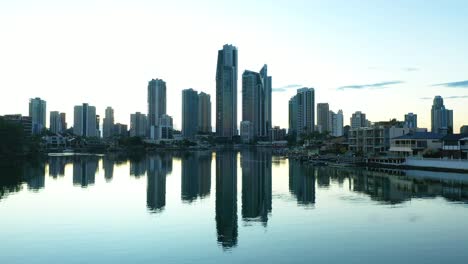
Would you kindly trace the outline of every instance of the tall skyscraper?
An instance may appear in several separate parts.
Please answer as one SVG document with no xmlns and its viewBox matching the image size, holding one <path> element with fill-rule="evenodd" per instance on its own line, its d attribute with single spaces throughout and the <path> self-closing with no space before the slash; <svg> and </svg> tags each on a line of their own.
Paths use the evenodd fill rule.
<svg viewBox="0 0 468 264">
<path fill-rule="evenodd" d="M 29 115 L 32 119 L 32 132 L 33 134 L 37 134 L 41 133 L 42 129 L 46 127 L 46 101 L 45 101 L 40 98 L 31 98 L 29 104 Z"/>
<path fill-rule="evenodd" d="M 417 120 L 417 114 L 409 113 L 407 115 L 406 113 L 404 117 L 405 127 L 412 129 L 416 128 L 418 127 Z"/>
<path fill-rule="evenodd" d="M 297 90 L 296 100 L 297 106 L 297 136 L 300 137 L 302 135 L 311 133 L 315 131 L 315 93 L 314 88 L 302 88 Z"/>
<path fill-rule="evenodd" d="M 367 127 L 368 126 L 368 122 L 366 118 L 366 114 L 361 112 L 362 111 L 358 111 L 354 113 L 353 113 L 351 118 L 350 119 L 350 124 L 352 129 L 357 128 L 363 127 Z"/>
<path fill-rule="evenodd" d="M 268 137 L 271 127 L 271 78 L 267 74 L 267 66 L 265 65 L 259 73 L 251 71 L 245 71 L 242 76 L 242 121 L 250 121 L 254 132 L 254 137 Z"/>
<path fill-rule="evenodd" d="M 90 137 L 98 137 L 97 133 L 98 129 L 97 130 L 96 108 L 87 104 L 86 102 L 81 105 L 74 107 L 74 124 L 73 129 L 75 134 L 79 136 Z"/>
<path fill-rule="evenodd" d="M 448 134 L 453 134 L 453 111 L 445 108 L 442 96 L 435 96 L 431 112 L 431 130 L 433 133 Z"/>
<path fill-rule="evenodd" d="M 343 136 L 343 114 L 342 110 L 339 110 L 338 113 L 334 113 L 333 111 L 329 111 L 329 121 L 330 135 L 337 137 Z"/>
<path fill-rule="evenodd" d="M 216 135 L 219 137 L 225 137 L 229 139 L 238 134 L 237 127 L 237 93 L 238 59 L 238 51 L 236 47 L 231 45 L 224 45 L 222 50 L 218 50 L 218 55 L 216 77 Z"/>
<path fill-rule="evenodd" d="M 60 113 L 61 124 L 62 130 L 63 131 L 67 130 L 68 129 L 66 119 L 66 113 Z"/>
<path fill-rule="evenodd" d="M 212 133 L 211 116 L 211 102 L 210 95 L 203 92 L 200 92 L 198 96 L 198 131 L 202 133 Z"/>
<path fill-rule="evenodd" d="M 317 106 L 317 123 L 319 131 L 320 132 L 322 133 L 327 132 L 331 132 L 331 128 L 329 126 L 329 104 L 327 103 L 318 103 Z"/>
<path fill-rule="evenodd" d="M 297 118 L 298 108 L 297 99 L 297 95 L 294 95 L 289 101 L 289 127 L 288 134 L 294 136 L 297 134 Z"/>
<path fill-rule="evenodd" d="M 197 91 L 190 89 L 186 89 L 182 91 L 182 135 L 186 138 L 194 138 L 198 131 L 198 110 L 199 106 L 198 97 Z"/>
<path fill-rule="evenodd" d="M 50 132 L 55 133 L 61 133 L 64 131 L 62 121 L 61 113 L 60 113 L 57 111 L 51 111 L 50 113 L 49 128 Z"/>
<path fill-rule="evenodd" d="M 107 107 L 105 111 L 105 116 L 103 122 L 103 138 L 109 138 L 113 136 L 114 118 L 114 111 L 111 107 Z"/>
<path fill-rule="evenodd" d="M 162 115 L 166 113 L 167 106 L 166 105 L 166 84 L 163 80 L 159 79 L 152 79 L 148 85 L 148 128 L 150 131 L 149 136 L 153 135 L 152 139 L 155 139 L 154 136 L 156 134 L 159 119 Z"/>
<path fill-rule="evenodd" d="M 148 125 L 147 117 L 146 115 L 139 112 L 134 113 L 136 114 L 131 114 L 130 129 L 130 137 L 145 137 L 147 132 L 147 123 Z"/>
</svg>

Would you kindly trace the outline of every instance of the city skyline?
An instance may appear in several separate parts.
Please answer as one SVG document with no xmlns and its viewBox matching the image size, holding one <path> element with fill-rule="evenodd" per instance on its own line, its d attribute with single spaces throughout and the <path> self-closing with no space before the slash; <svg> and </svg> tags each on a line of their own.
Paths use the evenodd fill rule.
<svg viewBox="0 0 468 264">
<path fill-rule="evenodd" d="M 355 111 L 362 111 L 373 121 L 400 119 L 408 112 L 417 113 L 419 126 L 430 128 L 430 113 L 428 109 L 434 96 L 440 95 L 446 99 L 445 105 L 454 111 L 454 132 L 467 122 L 468 110 L 464 105 L 468 99 L 466 92 L 468 63 L 463 60 L 467 55 L 467 40 L 460 25 L 466 24 L 465 12 L 468 7 L 464 2 L 434 3 L 428 5 L 421 1 L 382 3 L 378 7 L 363 1 L 357 3 L 293 1 L 286 6 L 279 4 L 272 6 L 258 17 L 250 12 L 244 13 L 245 21 L 240 18 L 240 11 L 245 9 L 246 2 L 238 2 L 219 26 L 214 22 L 218 17 L 217 12 L 206 13 L 202 6 L 208 5 L 224 16 L 229 6 L 203 0 L 201 7 L 186 1 L 187 9 L 195 12 L 180 11 L 174 3 L 154 4 L 143 1 L 133 5 L 122 4 L 109 7 L 98 3 L 84 2 L 72 9 L 62 5 L 35 4 L 27 0 L 1 4 L 1 27 L 5 41 L 0 44 L 0 70 L 4 73 L 0 85 L 14 100 L 1 99 L 0 114 L 20 113 L 27 116 L 27 107 L 16 102 L 39 96 L 47 101 L 47 110 L 65 112 L 69 117 L 73 116 L 73 106 L 81 102 L 86 102 L 97 107 L 97 113 L 102 117 L 107 106 L 115 108 L 115 121 L 129 124 L 129 114 L 138 111 L 145 113 L 145 86 L 151 78 L 163 78 L 167 83 L 168 112 L 174 117 L 176 129 L 181 130 L 181 103 L 178 97 L 183 89 L 192 87 L 215 97 L 214 65 L 219 47 L 226 43 L 231 43 L 239 48 L 239 71 L 256 68 L 263 63 L 268 63 L 270 74 L 276 78 L 273 88 L 273 126 L 287 127 L 288 121 L 287 107 L 289 99 L 298 87 L 315 87 L 317 102 L 329 102 L 331 109 L 342 109 L 347 121 Z M 168 14 L 154 19 L 151 12 L 157 8 Z M 75 96 L 62 96 L 65 82 Z M 183 49 L 187 38 L 191 39 L 192 49 Z M 171 26 L 161 28 L 157 26 L 160 19 Z M 183 21 L 194 22 L 189 30 L 185 29 Z M 250 38 L 255 33 L 259 34 L 259 40 L 253 43 Z M 159 35 L 171 36 L 163 43 L 159 41 Z M 291 13 L 279 19 L 284 7 Z M 156 38 L 148 36 L 147 32 L 159 32 Z M 129 19 L 129 24 L 122 24 L 122 16 Z M 215 127 L 215 110 L 212 114 L 212 127 Z M 437 64 L 430 58 L 433 54 L 437 55 Z M 188 59 L 181 63 L 173 63 L 183 57 Z M 242 113 L 238 103 L 238 122 Z M 61 32 L 65 35 L 58 39 L 56 32 Z M 88 18 L 86 23 L 82 23 L 83 15 Z M 173 38 L 170 32 L 179 31 Z M 123 36 L 131 40 L 121 41 Z M 253 19 L 261 22 L 252 24 Z M 320 25 L 327 24 L 326 30 Z M 38 40 L 31 43 L 30 38 Z"/>
</svg>

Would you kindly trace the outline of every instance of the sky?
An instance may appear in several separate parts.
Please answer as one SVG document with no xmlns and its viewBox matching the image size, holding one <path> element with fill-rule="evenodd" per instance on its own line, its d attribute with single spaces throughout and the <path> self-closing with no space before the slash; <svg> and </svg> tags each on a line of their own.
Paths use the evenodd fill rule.
<svg viewBox="0 0 468 264">
<path fill-rule="evenodd" d="M 167 111 L 174 119 L 175 128 L 181 128 L 182 89 L 191 88 L 211 94 L 213 122 L 215 128 L 215 80 L 217 52 L 225 44 L 232 44 L 238 47 L 239 73 L 238 93 L 241 93 L 241 75 L 244 70 L 259 71 L 265 63 L 273 80 L 273 125 L 288 127 L 288 101 L 300 87 L 315 87 L 316 103 L 328 102 L 332 111 L 344 110 L 346 126 L 353 111 L 364 111 L 370 121 L 381 121 L 395 118 L 402 120 L 406 112 L 417 113 L 419 126 L 430 128 L 430 109 L 434 95 L 443 95 L 446 108 L 454 110 L 454 123 L 455 131 L 468 122 L 468 1 L 345 0 L 233 1 L 206 0 L 190 1 L 150 1 L 140 0 L 126 1 L 0 0 L 0 115 L 19 113 L 28 115 L 28 98 L 39 97 L 47 101 L 47 111 L 66 111 L 68 125 L 73 124 L 73 107 L 85 102 L 95 106 L 102 119 L 106 106 L 114 107 L 116 122 L 129 124 L 130 114 L 138 111 L 147 113 L 147 83 L 155 77 L 167 82 Z M 238 112 L 241 121 L 241 100 L 239 95 Z"/>
</svg>

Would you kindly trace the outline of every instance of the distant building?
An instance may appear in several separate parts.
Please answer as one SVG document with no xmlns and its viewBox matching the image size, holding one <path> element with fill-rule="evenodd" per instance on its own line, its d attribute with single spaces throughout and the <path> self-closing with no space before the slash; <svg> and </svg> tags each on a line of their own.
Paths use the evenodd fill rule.
<svg viewBox="0 0 468 264">
<path fill-rule="evenodd" d="M 32 119 L 32 133 L 35 134 L 40 134 L 42 130 L 42 129 L 46 128 L 46 101 L 45 101 L 40 98 L 32 98 L 34 99 L 30 99 L 29 106 L 29 115 Z"/>
<path fill-rule="evenodd" d="M 358 111 L 354 113 L 353 113 L 351 118 L 350 120 L 350 124 L 351 128 L 355 128 L 366 127 L 368 126 L 368 121 L 366 118 L 366 114 L 361 112 L 362 111 Z"/>
<path fill-rule="evenodd" d="M 329 104 L 327 103 L 318 103 L 317 106 L 317 125 L 320 133 L 331 132 L 331 128 L 329 126 Z"/>
<path fill-rule="evenodd" d="M 238 68 L 238 51 L 236 47 L 231 45 L 224 45 L 222 50 L 218 50 L 218 56 L 216 76 L 216 136 L 230 139 L 234 136 L 238 135 L 237 126 L 237 90 Z"/>
<path fill-rule="evenodd" d="M 412 129 L 418 128 L 417 115 L 412 113 L 409 113 L 404 116 L 405 127 Z"/>
<path fill-rule="evenodd" d="M 211 118 L 211 102 L 210 95 L 203 92 L 200 92 L 198 95 L 198 132 L 205 133 L 212 133 Z"/>
<path fill-rule="evenodd" d="M 114 111 L 111 107 L 107 107 L 105 111 L 105 116 L 103 122 L 103 138 L 109 138 L 113 136 L 114 120 Z"/>
<path fill-rule="evenodd" d="M 159 79 L 152 79 L 148 84 L 148 126 L 148 130 L 154 132 L 152 134 L 150 131 L 149 135 L 153 134 L 153 135 L 158 133 L 154 133 L 157 129 L 159 119 L 162 115 L 166 114 L 167 104 L 166 99 L 167 101 L 166 94 L 166 84 L 163 80 Z"/>
<path fill-rule="evenodd" d="M 276 126 L 271 129 L 270 136 L 271 141 L 280 141 L 285 140 L 286 136 L 286 129 L 282 129 L 278 126 Z"/>
<path fill-rule="evenodd" d="M 161 140 L 168 139 L 172 139 L 173 137 L 173 120 L 171 116 L 165 114 L 161 116 L 159 120 L 158 131 L 158 139 L 163 139 Z"/>
<path fill-rule="evenodd" d="M 460 128 L 460 133 L 463 134 L 468 134 L 468 125 L 465 125 Z"/>
<path fill-rule="evenodd" d="M 344 132 L 343 131 L 343 114 L 342 110 L 339 110 L 338 113 L 334 113 L 333 111 L 329 111 L 329 121 L 330 135 L 334 136 L 335 137 L 339 137 L 343 136 Z"/>
<path fill-rule="evenodd" d="M 51 111 L 50 113 L 49 128 L 50 132 L 57 134 L 58 133 L 62 133 L 64 132 L 66 128 L 63 127 L 62 113 L 63 114 L 65 114 L 57 111 Z"/>
<path fill-rule="evenodd" d="M 74 124 L 73 129 L 75 135 L 86 137 L 97 137 L 98 127 L 97 129 L 96 108 L 93 106 L 91 106 L 85 103 L 74 107 Z"/>
<path fill-rule="evenodd" d="M 437 150 L 442 148 L 442 141 L 443 135 L 437 133 L 425 132 L 413 132 L 415 133 L 410 133 L 397 137 L 393 138 L 391 141 L 390 153 L 394 155 L 403 156 L 412 156 L 414 155 L 421 156 L 426 149 L 430 149 Z"/>
<path fill-rule="evenodd" d="M 32 118 L 29 116 L 23 116 L 20 114 L 16 114 L 12 115 L 4 115 L 3 118 L 6 121 L 17 124 L 20 124 L 23 128 L 24 137 L 30 137 L 32 133 Z"/>
<path fill-rule="evenodd" d="M 453 111 L 445 108 L 442 96 L 435 96 L 431 112 L 431 132 L 435 133 L 444 134 L 453 134 Z"/>
<path fill-rule="evenodd" d="M 186 138 L 194 139 L 198 131 L 198 111 L 199 107 L 198 96 L 197 91 L 190 89 L 186 89 L 182 91 L 182 135 Z"/>
<path fill-rule="evenodd" d="M 251 71 L 245 71 L 242 76 L 242 120 L 251 122 L 253 127 L 254 137 L 258 138 L 260 137 L 267 138 L 271 128 L 271 84 L 272 78 L 267 73 L 267 65 L 264 65 L 259 73 Z"/>
<path fill-rule="evenodd" d="M 244 143 L 252 143 L 254 139 L 254 128 L 252 122 L 248 121 L 242 121 L 241 124 L 241 141 Z"/>
<path fill-rule="evenodd" d="M 297 133 L 297 120 L 298 110 L 297 95 L 294 95 L 289 101 L 289 123 L 288 134 L 292 136 L 296 137 Z"/>
<path fill-rule="evenodd" d="M 296 122 L 296 124 L 290 124 L 295 130 L 296 135 L 298 138 L 302 135 L 311 133 L 315 131 L 315 93 L 314 88 L 302 88 L 297 90 L 297 93 L 290 102 L 290 111 L 292 110 L 292 113 L 290 112 L 290 122 Z M 296 116 L 291 117 L 291 114 Z"/>
<path fill-rule="evenodd" d="M 147 117 L 146 115 L 139 112 L 134 113 L 136 114 L 131 114 L 130 123 L 130 137 L 145 137 L 147 133 L 147 123 L 148 125 Z"/>
<path fill-rule="evenodd" d="M 68 128 L 66 120 L 66 113 L 60 113 L 60 117 L 61 123 L 62 131 L 66 131 Z"/>
<path fill-rule="evenodd" d="M 122 124 L 118 123 L 113 125 L 113 131 L 112 135 L 118 137 L 128 137 L 129 133 L 128 132 L 128 126 L 126 124 Z"/>
<path fill-rule="evenodd" d="M 101 133 L 100 126 L 101 128 L 100 122 L 101 118 L 100 120 L 100 115 L 96 115 L 96 137 L 101 137 Z"/>
</svg>

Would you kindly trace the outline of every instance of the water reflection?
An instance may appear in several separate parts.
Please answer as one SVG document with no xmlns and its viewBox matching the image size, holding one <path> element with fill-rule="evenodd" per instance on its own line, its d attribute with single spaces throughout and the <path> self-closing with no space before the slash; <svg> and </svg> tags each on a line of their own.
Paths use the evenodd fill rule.
<svg viewBox="0 0 468 264">
<path fill-rule="evenodd" d="M 147 166 L 148 166 L 147 163 L 148 158 L 146 157 L 138 157 L 140 158 L 135 158 L 130 160 L 130 175 L 135 177 L 138 178 L 145 175 L 146 174 Z"/>
<path fill-rule="evenodd" d="M 112 180 L 113 176 L 115 163 L 114 159 L 111 158 L 111 156 L 104 156 L 102 166 L 104 170 L 104 175 L 106 182 L 110 182 Z"/>
<path fill-rule="evenodd" d="M 299 205 L 311 206 L 315 204 L 315 185 L 316 173 L 318 172 L 316 167 L 302 165 L 299 161 L 291 160 L 289 162 L 289 189 L 291 193 L 295 196 Z M 320 175 L 320 179 L 321 177 L 323 182 L 323 177 L 326 176 Z M 326 182 L 330 181 L 325 181 Z"/>
<path fill-rule="evenodd" d="M 72 161 L 71 157 L 67 156 L 50 156 L 48 160 L 49 164 L 49 176 L 56 178 L 59 176 L 64 176 L 65 174 L 65 166 Z"/>
<path fill-rule="evenodd" d="M 211 152 L 197 152 L 195 153 L 187 153 L 182 156 L 181 165 L 182 163 L 181 188 L 181 197 L 183 201 L 187 202 L 191 202 L 198 198 L 204 198 L 210 194 L 211 182 L 211 166 L 212 156 Z"/>
<path fill-rule="evenodd" d="M 166 204 L 166 177 L 172 170 L 172 156 L 168 154 L 162 154 L 158 155 L 148 156 L 146 163 L 147 165 L 147 207 L 150 212 L 161 212 L 164 208 Z"/>
<path fill-rule="evenodd" d="M 237 244 L 238 231 L 237 216 L 237 153 L 229 151 L 216 152 L 216 220 L 217 238 L 218 242 L 223 248 L 228 249 L 236 246 Z"/>
<path fill-rule="evenodd" d="M 271 213 L 272 207 L 272 154 L 268 151 L 243 151 L 241 154 L 242 182 L 242 216 L 245 221 L 261 221 L 265 227 L 267 224 L 268 218 L 268 214 Z"/>
<path fill-rule="evenodd" d="M 95 181 L 95 177 L 98 167 L 99 157 L 95 156 L 86 156 L 82 157 L 77 157 L 73 162 L 73 185 L 80 186 L 84 189 L 90 185 L 94 185 Z"/>
</svg>

